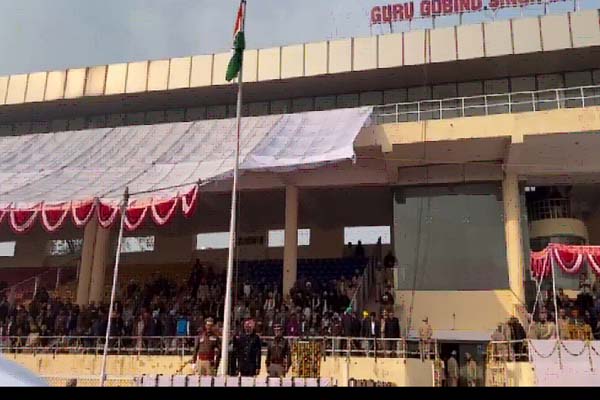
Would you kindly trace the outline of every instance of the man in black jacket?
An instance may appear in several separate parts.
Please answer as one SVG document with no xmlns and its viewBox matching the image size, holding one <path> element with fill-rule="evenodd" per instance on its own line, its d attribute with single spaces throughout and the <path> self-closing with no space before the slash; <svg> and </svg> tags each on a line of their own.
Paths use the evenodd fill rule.
<svg viewBox="0 0 600 400">
<path fill-rule="evenodd" d="M 372 340 L 365 340 L 365 344 L 363 345 L 363 349 L 367 351 L 375 349 L 375 339 L 381 338 L 381 331 L 380 322 L 377 320 L 375 312 L 371 312 L 369 317 L 365 317 L 362 322 L 361 337 L 365 338 L 374 339 Z M 366 311 L 364 313 L 368 315 Z"/>
<path fill-rule="evenodd" d="M 238 369 L 241 376 L 246 377 L 252 377 L 256 376 L 260 373 L 261 363 L 261 342 L 259 336 L 254 331 L 254 320 L 247 320 L 244 324 L 244 332 L 237 341 L 237 345 L 235 351 L 237 358 Z"/>
<path fill-rule="evenodd" d="M 388 340 L 391 339 L 400 339 L 401 336 L 400 331 L 400 326 L 398 318 L 395 317 L 392 310 L 388 311 L 384 311 L 384 337 L 387 339 L 386 344 L 386 351 L 394 351 L 400 348 L 399 340 Z"/>
</svg>

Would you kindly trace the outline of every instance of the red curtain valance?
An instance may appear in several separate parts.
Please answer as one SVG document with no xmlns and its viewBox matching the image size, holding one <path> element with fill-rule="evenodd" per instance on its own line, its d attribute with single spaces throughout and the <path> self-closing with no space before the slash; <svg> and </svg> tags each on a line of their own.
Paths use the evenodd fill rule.
<svg viewBox="0 0 600 400">
<path fill-rule="evenodd" d="M 600 277 L 600 246 L 582 246 L 558 244 L 551 243 L 544 250 L 537 252 L 531 252 L 530 257 L 530 268 L 534 277 L 547 276 L 551 274 L 552 261 L 561 268 L 562 271 L 568 274 L 577 274 L 586 261 L 595 273 Z"/>
<path fill-rule="evenodd" d="M 43 227 L 47 232 L 52 233 L 56 232 L 62 228 L 69 217 L 75 226 L 79 228 L 84 227 L 95 214 L 100 225 L 104 228 L 109 228 L 119 221 L 120 215 L 119 202 L 112 203 L 94 199 L 83 201 L 76 201 L 57 203 L 40 203 L 28 208 L 14 208 L 12 204 L 0 205 L 0 225 L 6 220 L 13 232 L 20 234 L 24 234 L 30 231 L 39 219 Z M 183 216 L 187 218 L 191 217 L 195 211 L 198 200 L 199 192 L 198 186 L 185 193 L 178 193 L 175 197 L 167 199 L 130 200 L 127 209 L 124 222 L 125 230 L 134 231 L 143 225 L 149 215 L 156 226 L 163 226 L 171 221 L 179 207 Z"/>
</svg>

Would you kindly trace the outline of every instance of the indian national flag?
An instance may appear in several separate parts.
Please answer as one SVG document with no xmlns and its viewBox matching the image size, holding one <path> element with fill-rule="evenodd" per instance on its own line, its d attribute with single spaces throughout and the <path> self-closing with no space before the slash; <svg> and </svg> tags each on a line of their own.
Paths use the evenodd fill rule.
<svg viewBox="0 0 600 400">
<path fill-rule="evenodd" d="M 226 81 L 231 81 L 238 76 L 243 64 L 243 54 L 245 47 L 244 25 L 245 17 L 246 0 L 241 0 L 234 30 L 234 37 L 233 46 L 234 54 L 229 62 L 226 74 Z"/>
</svg>

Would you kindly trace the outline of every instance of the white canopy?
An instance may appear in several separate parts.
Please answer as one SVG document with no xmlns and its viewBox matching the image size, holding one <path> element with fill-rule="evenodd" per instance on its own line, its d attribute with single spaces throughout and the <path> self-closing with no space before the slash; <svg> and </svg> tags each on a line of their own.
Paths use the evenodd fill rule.
<svg viewBox="0 0 600 400">
<path fill-rule="evenodd" d="M 28 222 L 36 210 L 53 209 L 56 214 L 47 214 L 50 229 L 60 221 L 60 210 L 73 209 L 74 205 L 89 202 L 93 199 L 115 208 L 128 186 L 131 195 L 129 206 L 170 201 L 192 192 L 199 182 L 227 178 L 232 174 L 235 148 L 235 119 L 226 119 L 97 129 L 55 133 L 0 137 L 0 219 L 14 220 L 13 229 Z M 372 113 L 372 107 L 244 118 L 242 123 L 240 156 L 241 170 L 286 170 L 302 168 L 312 168 L 321 164 L 354 157 L 353 141 Z M 112 213 L 107 208 L 105 217 Z M 17 214 L 24 209 L 28 214 Z M 170 208 L 171 202 L 162 208 Z"/>
<path fill-rule="evenodd" d="M 12 361 L 7 360 L 0 356 L 0 386 L 5 387 L 21 387 L 25 386 L 29 387 L 36 386 L 49 386 L 45 381 L 24 367 Z"/>
</svg>

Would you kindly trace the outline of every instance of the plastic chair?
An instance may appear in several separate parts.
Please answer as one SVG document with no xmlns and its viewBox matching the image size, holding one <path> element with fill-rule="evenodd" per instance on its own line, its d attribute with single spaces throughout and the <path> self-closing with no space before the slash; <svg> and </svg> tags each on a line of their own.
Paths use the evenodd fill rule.
<svg viewBox="0 0 600 400">
<path fill-rule="evenodd" d="M 281 379 L 279 378 L 274 378 L 270 377 L 269 379 L 268 377 L 268 386 L 271 387 L 281 387 Z"/>
<path fill-rule="evenodd" d="M 173 375 L 172 378 L 171 386 L 174 387 L 186 387 L 187 385 L 187 376 L 183 375 Z"/>
<path fill-rule="evenodd" d="M 197 375 L 188 375 L 186 378 L 186 386 L 191 387 L 199 387 L 200 385 L 200 377 Z"/>
<path fill-rule="evenodd" d="M 213 377 L 209 376 L 203 376 L 199 378 L 199 386 L 202 387 L 212 387 L 213 385 Z"/>
<path fill-rule="evenodd" d="M 330 378 L 319 378 L 319 386 L 322 387 L 328 387 L 332 386 L 332 382 Z"/>
<path fill-rule="evenodd" d="M 157 384 L 157 386 L 162 387 L 171 387 L 173 382 L 173 376 L 171 375 L 158 375 Z"/>
<path fill-rule="evenodd" d="M 319 380 L 316 378 L 305 378 L 305 386 L 308 387 L 318 387 L 319 385 Z"/>
<path fill-rule="evenodd" d="M 293 378 L 283 378 L 281 384 L 282 387 L 293 387 Z"/>
<path fill-rule="evenodd" d="M 226 385 L 226 381 L 225 377 L 221 376 L 216 376 L 218 377 L 214 377 L 213 382 L 213 386 L 216 387 L 225 387 Z"/>
<path fill-rule="evenodd" d="M 305 378 L 298 377 L 293 379 L 293 386 L 296 387 L 305 387 L 306 385 L 306 383 Z"/>
<path fill-rule="evenodd" d="M 157 385 L 157 375 L 142 375 L 141 382 L 141 386 L 146 387 L 156 387 Z"/>
<path fill-rule="evenodd" d="M 254 387 L 255 385 L 255 378 L 251 377 L 241 377 L 241 387 Z"/>
<path fill-rule="evenodd" d="M 240 387 L 240 378 L 238 377 L 228 376 L 225 382 L 225 386 L 228 387 Z"/>
<path fill-rule="evenodd" d="M 267 387 L 267 378 L 265 377 L 256 377 L 255 381 L 254 383 L 255 387 Z"/>
</svg>

